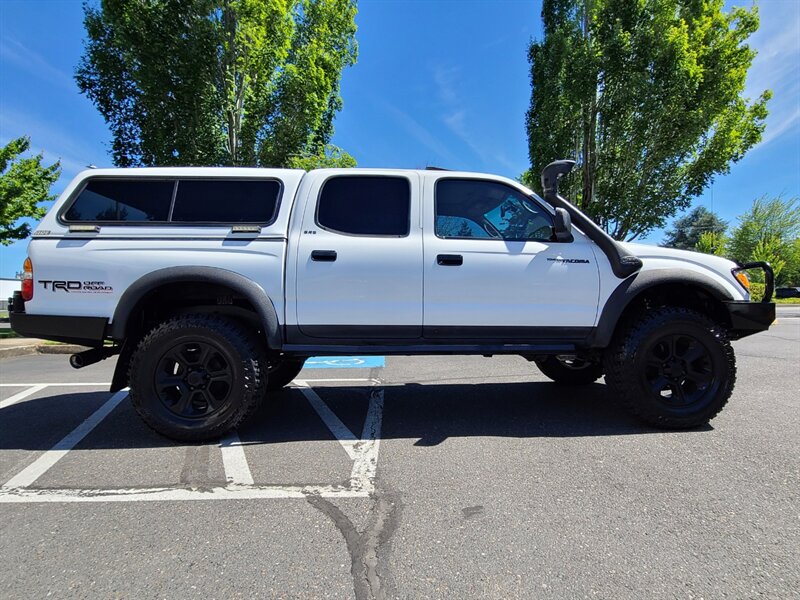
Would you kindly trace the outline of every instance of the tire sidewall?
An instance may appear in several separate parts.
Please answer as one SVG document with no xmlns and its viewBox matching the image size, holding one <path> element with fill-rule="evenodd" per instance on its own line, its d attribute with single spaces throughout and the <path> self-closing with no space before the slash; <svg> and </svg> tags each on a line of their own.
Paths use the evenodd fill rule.
<svg viewBox="0 0 800 600">
<path fill-rule="evenodd" d="M 141 344 L 132 361 L 130 378 L 132 399 L 137 410 L 149 425 L 164 435 L 185 439 L 203 439 L 206 432 L 222 432 L 228 429 L 226 423 L 235 423 L 238 417 L 250 402 L 250 396 L 255 393 L 253 382 L 254 377 L 250 365 L 251 358 L 238 343 L 214 328 L 222 321 L 209 320 L 207 324 L 195 324 L 191 318 L 183 319 L 179 318 L 152 332 Z M 160 399 L 155 384 L 155 373 L 164 357 L 173 347 L 194 341 L 198 341 L 211 345 L 222 354 L 230 367 L 232 385 L 225 400 L 225 406 L 206 417 L 190 418 L 179 415 L 168 409 Z"/>
<path fill-rule="evenodd" d="M 706 412 L 714 403 L 719 394 L 724 391 L 725 382 L 730 380 L 725 350 L 718 335 L 691 321 L 676 320 L 658 328 L 651 329 L 639 344 L 634 355 L 633 365 L 643 398 L 643 402 L 654 403 L 659 410 L 676 419 L 691 418 L 697 414 Z M 693 403 L 685 406 L 670 406 L 668 402 L 662 401 L 656 398 L 647 382 L 645 372 L 648 353 L 662 338 L 672 334 L 682 334 L 694 339 L 702 345 L 708 353 L 711 364 L 713 380 L 700 398 Z"/>
<path fill-rule="evenodd" d="M 616 360 L 607 365 L 607 374 L 611 374 L 614 388 L 623 402 L 637 415 L 653 425 L 675 429 L 689 428 L 705 424 L 721 410 L 731 395 L 735 382 L 736 371 L 733 351 L 722 328 L 702 315 L 689 310 L 673 309 L 662 309 L 656 312 L 643 315 L 641 319 L 634 322 L 625 336 Z M 656 398 L 645 376 L 645 366 L 649 351 L 661 338 L 671 334 L 682 334 L 693 338 L 705 347 L 711 363 L 714 380 L 709 389 L 700 399 L 687 406 L 671 406 L 666 402 Z"/>
</svg>

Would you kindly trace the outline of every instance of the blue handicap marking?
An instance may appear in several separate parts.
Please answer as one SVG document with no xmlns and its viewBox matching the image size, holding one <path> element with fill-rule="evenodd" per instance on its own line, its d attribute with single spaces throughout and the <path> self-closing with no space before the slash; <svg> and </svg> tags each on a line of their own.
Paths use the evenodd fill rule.
<svg viewBox="0 0 800 600">
<path fill-rule="evenodd" d="M 320 356 L 318 357 L 311 357 L 306 360 L 303 368 L 364 368 L 385 367 L 385 356 Z"/>
</svg>

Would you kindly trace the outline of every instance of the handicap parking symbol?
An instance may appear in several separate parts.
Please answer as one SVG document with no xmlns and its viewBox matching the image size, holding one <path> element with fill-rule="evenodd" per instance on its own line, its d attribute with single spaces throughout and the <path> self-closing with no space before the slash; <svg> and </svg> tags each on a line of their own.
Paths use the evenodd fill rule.
<svg viewBox="0 0 800 600">
<path fill-rule="evenodd" d="M 318 357 L 311 357 L 306 360 L 303 368 L 333 368 L 337 369 L 346 368 L 372 368 L 385 366 L 385 356 L 320 356 Z"/>
</svg>

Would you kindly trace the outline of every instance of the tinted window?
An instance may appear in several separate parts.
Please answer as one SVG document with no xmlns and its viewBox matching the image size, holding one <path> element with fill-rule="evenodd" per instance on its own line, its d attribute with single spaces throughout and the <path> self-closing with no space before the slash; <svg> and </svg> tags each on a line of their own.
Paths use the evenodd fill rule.
<svg viewBox="0 0 800 600">
<path fill-rule="evenodd" d="M 66 221 L 137 222 L 167 221 L 175 182 L 168 181 L 144 180 L 98 179 L 90 180 L 64 215 Z"/>
<path fill-rule="evenodd" d="M 494 182 L 475 180 L 441 179 L 436 184 L 436 235 L 443 238 L 492 238 L 512 241 L 537 240 L 550 240 L 552 236 L 552 220 L 549 213 L 518 191 L 506 185 Z"/>
<path fill-rule="evenodd" d="M 317 212 L 317 223 L 322 227 L 338 232 L 360 235 L 408 236 L 410 225 L 410 185 L 408 179 L 396 177 L 366 176 L 341 176 L 329 179 L 324 185 L 319 200 Z"/>
<path fill-rule="evenodd" d="M 273 220 L 280 192 L 280 185 L 277 181 L 257 180 L 180 180 L 173 209 L 172 220 L 178 222 L 267 223 Z"/>
</svg>

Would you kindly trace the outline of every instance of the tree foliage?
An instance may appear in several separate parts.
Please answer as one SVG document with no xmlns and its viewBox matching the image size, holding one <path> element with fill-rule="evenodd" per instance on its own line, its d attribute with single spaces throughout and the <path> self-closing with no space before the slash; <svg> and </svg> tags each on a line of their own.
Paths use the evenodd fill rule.
<svg viewBox="0 0 800 600">
<path fill-rule="evenodd" d="M 723 220 L 715 213 L 703 206 L 698 206 L 688 214 L 674 221 L 671 229 L 667 231 L 663 246 L 675 248 L 691 250 L 696 248 L 702 235 L 707 232 L 719 236 L 723 236 L 727 228 L 727 222 Z"/>
<path fill-rule="evenodd" d="M 335 146 L 328 145 L 314 153 L 307 152 L 289 157 L 288 167 L 293 168 L 302 169 L 308 171 L 315 169 L 328 168 L 352 168 L 356 166 L 356 161 L 352 156 Z"/>
<path fill-rule="evenodd" d="M 800 267 L 800 252 L 798 252 L 798 239 L 800 239 L 800 208 L 797 197 L 786 199 L 782 196 L 771 198 L 763 196 L 754 201 L 750 209 L 738 218 L 739 223 L 732 232 L 727 247 L 727 256 L 740 262 L 758 261 L 762 260 L 770 262 L 780 283 L 787 283 L 788 277 L 795 277 Z"/>
<path fill-rule="evenodd" d="M 757 9 L 734 8 L 729 12 L 723 12 L 724 0 L 543 0 L 544 39 L 530 45 L 532 93 L 527 119 L 531 175 L 536 175 L 552 160 L 571 157 L 578 161 L 577 171 L 564 182 L 564 190 L 581 207 L 617 239 L 633 239 L 663 224 L 666 219 L 685 207 L 720 173 L 728 172 L 730 163 L 737 161 L 762 137 L 769 90 L 752 102 L 742 97 L 746 76 L 755 54 L 745 41 L 758 27 Z"/>
<path fill-rule="evenodd" d="M 112 132 L 112 157 L 117 166 L 160 165 L 212 165 L 287 166 L 294 155 L 324 155 L 333 131 L 333 119 L 342 106 L 339 90 L 342 69 L 356 62 L 355 17 L 357 10 L 354 0 L 104 0 L 97 7 L 86 4 L 84 22 L 87 34 L 84 53 L 76 73 L 76 82 L 105 118 Z"/>
<path fill-rule="evenodd" d="M 726 244 L 727 240 L 724 234 L 713 231 L 704 231 L 701 234 L 693 249 L 699 252 L 721 256 L 725 255 Z"/>
<path fill-rule="evenodd" d="M 56 197 L 50 194 L 50 188 L 59 177 L 61 172 L 60 161 L 47 167 L 42 164 L 42 154 L 27 158 L 21 157 L 30 148 L 30 140 L 26 136 L 12 140 L 0 150 L 0 244 L 9 245 L 14 241 L 26 238 L 30 233 L 30 224 L 20 221 L 26 218 L 41 219 L 46 211 L 39 203 L 52 200 Z"/>
</svg>

